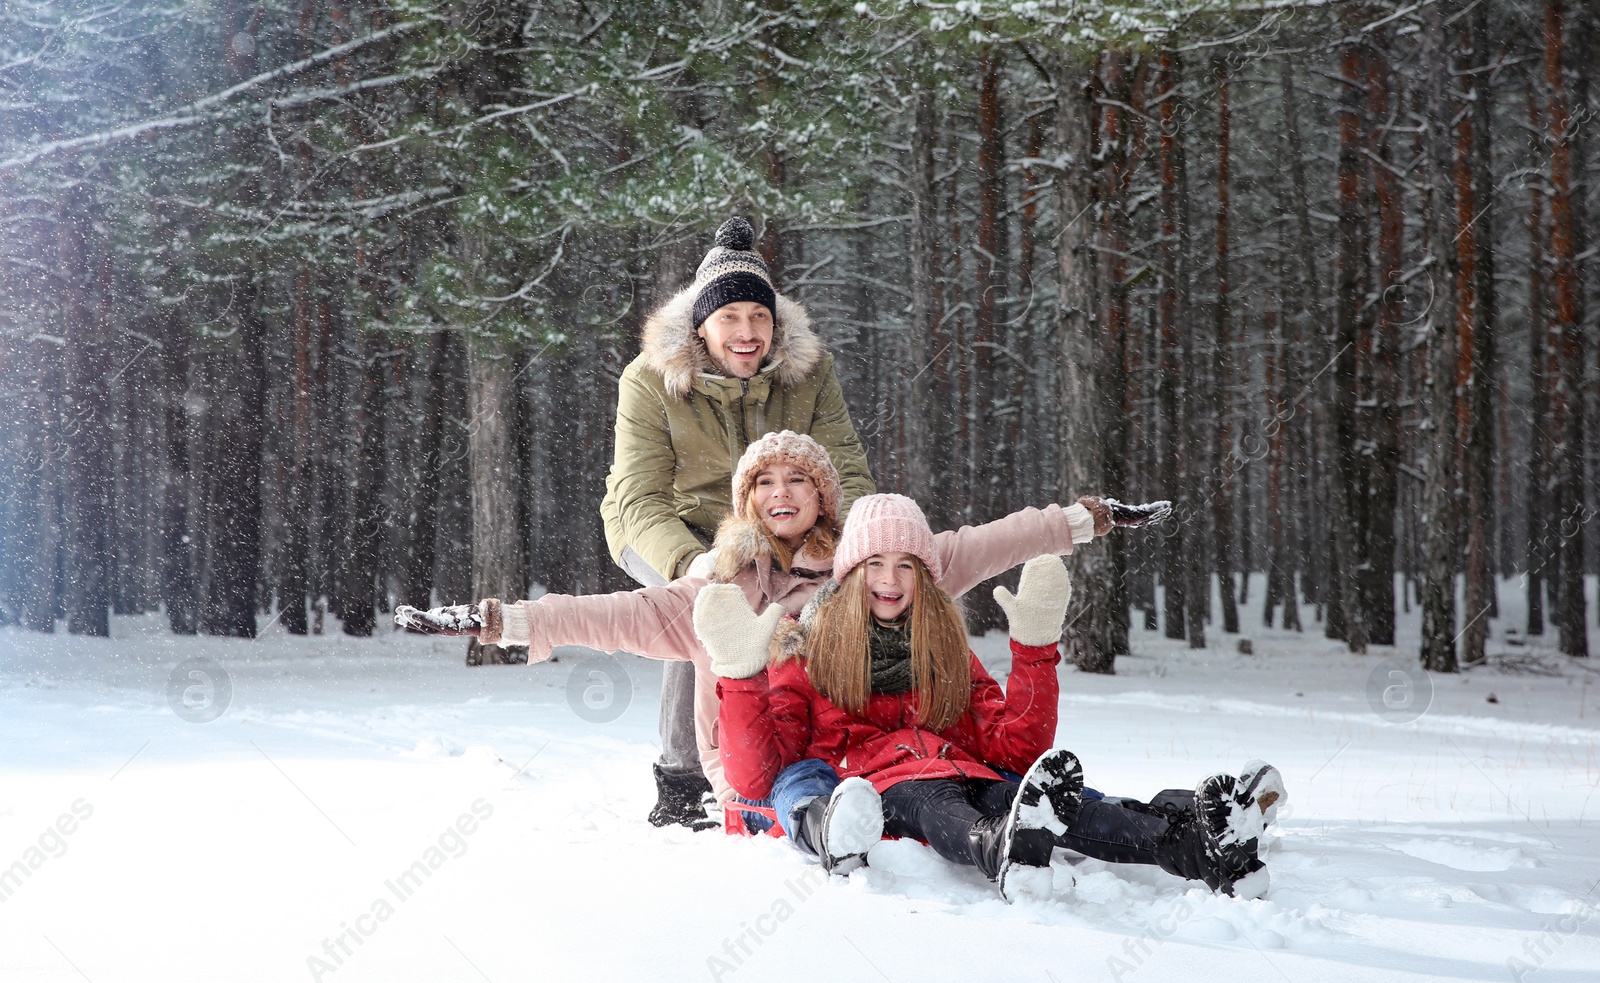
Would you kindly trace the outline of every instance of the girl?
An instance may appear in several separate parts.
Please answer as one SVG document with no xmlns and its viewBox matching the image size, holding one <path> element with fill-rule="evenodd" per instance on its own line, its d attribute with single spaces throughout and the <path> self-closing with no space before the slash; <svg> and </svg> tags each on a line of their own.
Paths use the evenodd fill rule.
<svg viewBox="0 0 1600 983">
<path fill-rule="evenodd" d="M 664 586 L 603 595 L 545 595 L 537 600 L 503 603 L 496 599 L 423 611 L 403 605 L 395 610 L 395 623 L 412 630 L 441 635 L 473 634 L 486 644 L 528 646 L 530 663 L 542 662 L 559 645 L 580 645 L 608 652 L 624 650 L 655 659 L 694 661 L 696 668 L 695 730 L 704 770 L 722 804 L 732 802 L 735 793 L 724 777 L 718 748 L 716 680 L 693 628 L 693 600 L 709 582 L 730 585 L 755 610 L 795 616 L 835 569 L 835 545 L 840 529 L 841 480 L 826 450 L 810 436 L 784 431 L 768 434 L 745 448 L 733 475 L 733 514 L 721 526 L 704 568 Z M 1117 526 L 1137 526 L 1160 520 L 1171 511 L 1168 501 L 1138 506 L 1085 497 L 1073 506 L 1023 509 L 994 522 L 932 537 L 942 589 L 954 597 L 1042 552 L 1064 554 Z M 809 788 L 819 781 L 832 788 L 828 775 L 817 774 Z"/>
<path fill-rule="evenodd" d="M 811 758 L 826 763 L 847 779 L 828 796 L 779 804 L 797 842 L 806 842 L 833 870 L 858 864 L 879 833 L 923 839 L 948 862 L 974 866 L 996 882 L 1004 898 L 1048 893 L 1050 850 L 1057 845 L 1108 861 L 1153 864 L 1226 893 L 1260 897 L 1268 882 L 1255 848 L 1267 814 L 1283 793 L 1275 770 L 1263 767 L 1244 784 L 1225 774 L 1208 777 L 1197 789 L 1196 811 L 1169 820 L 1105 800 L 1084 799 L 1081 767 L 1070 751 L 1050 750 L 1058 717 L 1057 647 L 1071 590 L 1063 562 L 1053 554 L 1028 561 L 1016 595 L 998 587 L 994 595 L 1011 620 L 1012 669 L 1004 692 L 969 650 L 962 617 L 939 581 L 943 566 L 933 535 L 915 502 L 898 495 L 872 495 L 855 503 L 834 555 L 834 580 L 816 592 L 799 619 L 775 636 L 777 613 L 754 614 L 737 588 L 712 586 L 699 593 L 694 619 L 719 681 L 721 749 L 726 778 L 743 797 L 766 799 L 781 775 Z"/>
</svg>

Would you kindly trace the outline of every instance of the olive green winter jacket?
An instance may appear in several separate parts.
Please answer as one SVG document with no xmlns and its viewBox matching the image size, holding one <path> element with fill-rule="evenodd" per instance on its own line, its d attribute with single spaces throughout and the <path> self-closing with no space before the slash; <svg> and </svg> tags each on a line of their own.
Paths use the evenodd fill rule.
<svg viewBox="0 0 1600 983">
<path fill-rule="evenodd" d="M 718 374 L 692 321 L 693 292 L 685 290 L 649 317 L 644 328 L 641 353 L 621 374 L 613 463 L 601 509 L 609 550 L 618 563 L 627 547 L 668 580 L 680 575 L 713 538 L 719 523 L 730 513 L 732 472 L 747 445 L 767 433 L 787 429 L 812 436 L 828 450 L 841 477 L 842 493 L 841 522 L 852 501 L 875 490 L 863 449 L 851 422 L 831 356 L 813 330 L 803 306 L 778 294 L 771 356 L 761 371 L 748 381 Z"/>
</svg>

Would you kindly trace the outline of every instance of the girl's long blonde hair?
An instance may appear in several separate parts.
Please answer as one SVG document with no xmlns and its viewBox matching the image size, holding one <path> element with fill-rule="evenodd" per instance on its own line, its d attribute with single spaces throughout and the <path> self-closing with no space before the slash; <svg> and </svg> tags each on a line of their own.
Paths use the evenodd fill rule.
<svg viewBox="0 0 1600 983">
<path fill-rule="evenodd" d="M 937 731 L 954 725 L 968 709 L 971 689 L 970 659 L 964 620 L 954 600 L 938 586 L 921 561 L 914 558 L 915 591 L 908 616 L 909 624 L 913 689 L 918 705 L 918 725 Z M 808 675 L 814 688 L 836 705 L 858 716 L 864 711 L 871 689 L 870 627 L 872 619 L 865 574 L 866 565 L 862 562 L 846 577 L 835 594 L 819 606 L 807 636 Z"/>
</svg>

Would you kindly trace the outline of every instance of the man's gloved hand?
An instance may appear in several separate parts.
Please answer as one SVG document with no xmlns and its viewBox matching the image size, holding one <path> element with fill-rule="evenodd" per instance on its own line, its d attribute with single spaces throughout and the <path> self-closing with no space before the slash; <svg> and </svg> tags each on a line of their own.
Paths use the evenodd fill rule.
<svg viewBox="0 0 1600 983">
<path fill-rule="evenodd" d="M 994 597 L 1008 617 L 1011 637 L 1022 644 L 1030 646 L 1047 646 L 1056 644 L 1062 636 L 1064 619 L 1071 596 L 1070 578 L 1062 559 L 1054 554 L 1034 557 L 1024 564 L 1016 595 L 1003 587 L 994 588 Z"/>
<path fill-rule="evenodd" d="M 684 576 L 710 580 L 716 568 L 717 548 L 696 555 L 685 569 Z"/>
<path fill-rule="evenodd" d="M 696 597 L 694 612 L 694 628 L 711 658 L 712 671 L 723 678 L 746 679 L 755 676 L 767 666 L 771 639 L 784 613 L 780 605 L 772 604 L 759 616 L 752 611 L 742 588 L 733 584 L 712 584 L 702 589 Z"/>
</svg>

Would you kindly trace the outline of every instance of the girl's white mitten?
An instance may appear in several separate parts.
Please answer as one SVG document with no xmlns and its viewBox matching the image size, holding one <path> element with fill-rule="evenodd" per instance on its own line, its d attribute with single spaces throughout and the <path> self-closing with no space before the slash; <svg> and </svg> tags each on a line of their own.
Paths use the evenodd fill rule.
<svg viewBox="0 0 1600 983">
<path fill-rule="evenodd" d="M 1011 637 L 1022 644 L 1030 646 L 1045 646 L 1057 644 L 1062 636 L 1064 619 L 1071 596 L 1070 578 L 1061 556 L 1041 555 L 1024 563 L 1016 595 L 1003 587 L 994 588 L 994 597 L 1008 617 Z"/>
<path fill-rule="evenodd" d="M 757 675 L 768 663 L 770 641 L 784 612 L 778 604 L 772 604 L 759 616 L 752 611 L 742 588 L 734 584 L 713 584 L 703 588 L 696 597 L 693 620 L 695 631 L 710 656 L 712 671 L 723 678 L 746 679 Z"/>
</svg>

